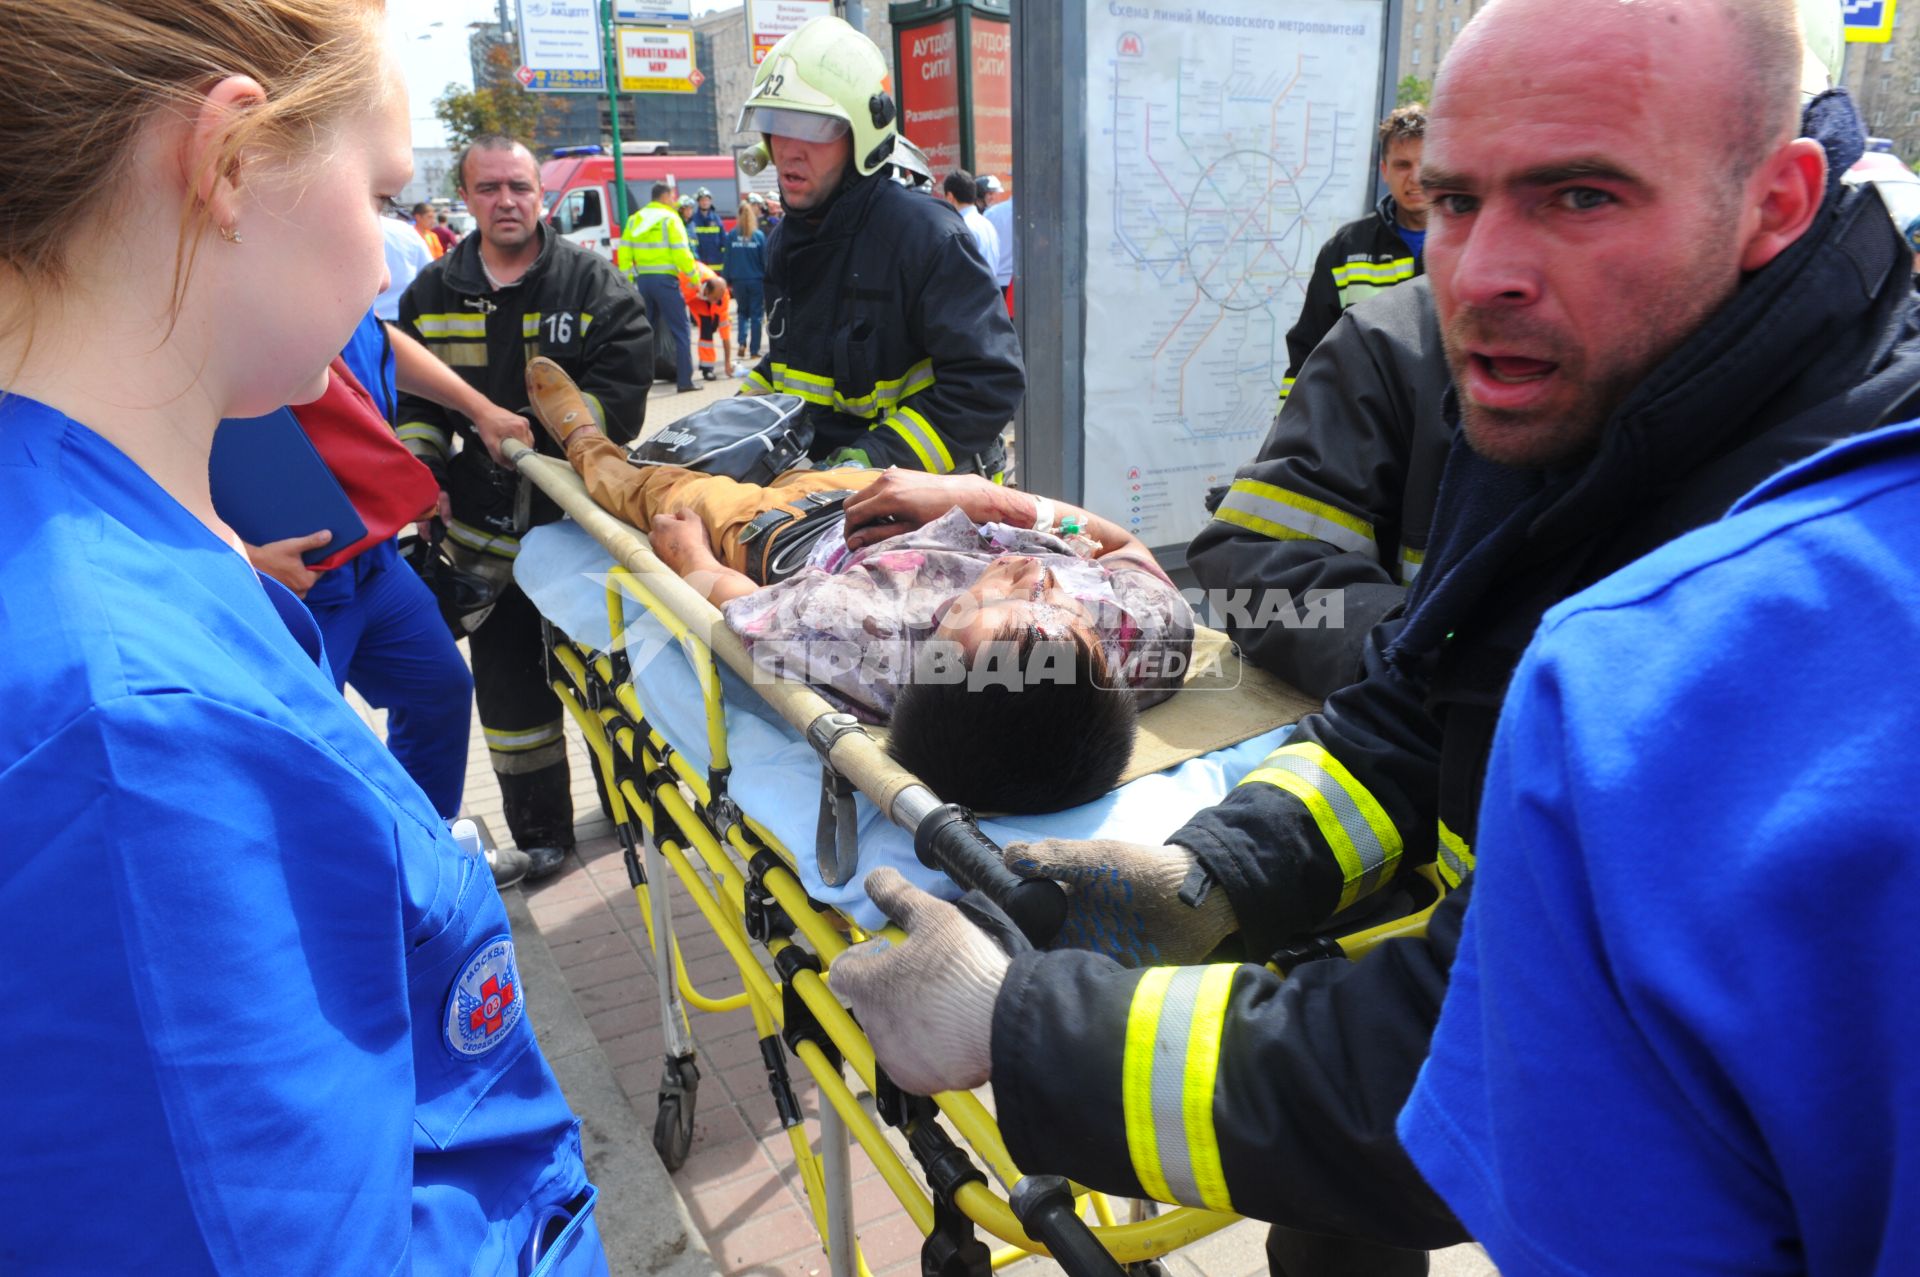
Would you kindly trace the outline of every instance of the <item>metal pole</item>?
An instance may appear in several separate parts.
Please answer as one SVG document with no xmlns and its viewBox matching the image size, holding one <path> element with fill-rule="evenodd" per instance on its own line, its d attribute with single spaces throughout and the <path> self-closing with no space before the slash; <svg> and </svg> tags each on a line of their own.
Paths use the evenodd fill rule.
<svg viewBox="0 0 1920 1277">
<path fill-rule="evenodd" d="M 1012 5 L 1014 146 L 1016 179 L 1016 325 L 1026 360 L 1029 386 L 1016 420 L 1017 470 L 1021 487 L 1079 501 L 1083 490 L 1086 222 L 1089 197 L 1086 186 L 1086 12 L 1083 6 L 1028 3 Z"/>
<path fill-rule="evenodd" d="M 866 30 L 866 25 L 863 0 L 841 0 L 840 7 L 842 16 L 847 23 L 864 34 Z"/>
<path fill-rule="evenodd" d="M 614 20 L 613 0 L 602 0 L 601 10 L 604 33 L 605 79 L 610 111 L 610 127 L 615 206 L 619 233 L 615 238 L 622 237 L 630 212 L 624 168 L 623 146 L 619 115 L 619 66 L 617 36 Z"/>
</svg>

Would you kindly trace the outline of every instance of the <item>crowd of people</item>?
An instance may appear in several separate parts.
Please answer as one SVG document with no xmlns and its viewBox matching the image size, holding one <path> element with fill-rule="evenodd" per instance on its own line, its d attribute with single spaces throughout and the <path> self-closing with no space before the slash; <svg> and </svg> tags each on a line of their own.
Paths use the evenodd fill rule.
<svg viewBox="0 0 1920 1277">
<path fill-rule="evenodd" d="M 502 459 L 508 439 L 564 460 L 762 655 L 799 640 L 785 671 L 889 734 L 893 757 L 948 799 L 981 810 L 1047 812 L 1100 798 L 1121 777 L 1141 712 L 1174 694 L 1197 619 L 1152 551 L 1100 513 L 1007 485 L 1003 434 L 1026 390 L 1014 312 L 1013 199 L 997 177 L 907 164 L 883 53 L 839 18 L 814 19 L 768 52 L 739 115 L 779 188 L 732 209 L 657 182 L 608 261 L 546 225 L 537 158 L 514 137 L 478 136 L 456 159 L 470 235 L 428 204 L 391 216 L 411 170 L 407 97 L 373 0 L 45 0 L 0 35 L 45 76 L 0 88 L 0 164 L 41 195 L 0 216 L 0 635 L 15 658 L 0 680 L 0 963 L 27 992 L 0 1181 L 8 1271 L 605 1273 L 579 1128 L 532 1033 L 499 887 L 557 872 L 574 846 L 571 781 L 540 614 L 512 576 L 522 538 L 561 511 Z M 1462 32 L 1431 96 L 1379 125 L 1380 204 L 1330 237 L 1307 275 L 1271 433 L 1220 491 L 1186 562 L 1212 590 L 1343 590 L 1344 628 L 1233 627 L 1248 659 L 1323 701 L 1260 766 L 1159 846 L 1059 838 L 1005 848 L 1012 873 L 1067 886 L 1070 924 L 1045 952 L 881 868 L 866 888 L 907 939 L 855 946 L 828 969 L 892 1080 L 919 1095 L 991 1085 L 1008 1151 L 1024 1172 L 1267 1220 L 1270 1270 L 1284 1277 L 1424 1273 L 1430 1248 L 1478 1239 L 1505 1272 L 1899 1273 L 1919 1236 L 1901 1170 L 1914 1121 L 1898 892 L 1916 712 L 1885 674 L 1920 652 L 1912 564 L 1920 555 L 1920 319 L 1910 246 L 1870 184 L 1844 183 L 1866 137 L 1834 75 L 1839 10 L 1827 0 L 1493 0 Z M 657 342 L 672 342 L 676 389 L 737 377 L 740 395 L 791 395 L 808 455 L 760 482 L 629 461 L 646 419 Z M 286 407 L 364 527 L 348 544 L 307 526 L 242 537 L 210 472 L 216 436 Z M 454 838 L 475 706 L 512 843 L 482 855 Z M 1295 961 L 1345 931 L 1432 905 L 1425 927 L 1352 961 Z M 384 744 L 347 708 L 346 685 L 389 714 Z M 1010 660 L 1013 686 L 927 676 Z M 128 198 L 87 198 L 104 170 Z"/>
</svg>

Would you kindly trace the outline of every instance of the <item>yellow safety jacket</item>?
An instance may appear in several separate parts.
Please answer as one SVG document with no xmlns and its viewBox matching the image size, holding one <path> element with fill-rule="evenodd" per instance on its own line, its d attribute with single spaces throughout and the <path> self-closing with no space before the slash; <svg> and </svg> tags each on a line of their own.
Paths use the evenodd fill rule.
<svg viewBox="0 0 1920 1277">
<path fill-rule="evenodd" d="M 631 276 L 675 276 L 697 278 L 699 265 L 691 250 L 684 224 L 673 207 L 654 200 L 628 218 L 615 259 L 621 271 Z"/>
</svg>

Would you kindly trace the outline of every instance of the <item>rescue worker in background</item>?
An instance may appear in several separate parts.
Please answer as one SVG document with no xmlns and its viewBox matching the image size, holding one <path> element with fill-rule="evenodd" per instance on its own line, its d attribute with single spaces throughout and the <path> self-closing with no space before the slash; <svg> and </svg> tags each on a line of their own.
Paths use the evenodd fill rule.
<svg viewBox="0 0 1920 1277">
<path fill-rule="evenodd" d="M 609 262 L 558 237 L 540 218 L 538 164 L 525 145 L 496 134 L 475 140 L 459 157 L 460 190 L 478 225 L 455 249 L 423 271 L 402 297 L 399 322 L 492 403 L 523 413 L 526 407 L 524 364 L 533 354 L 550 357 L 575 377 L 610 438 L 630 441 L 642 427 L 652 362 L 652 336 L 640 300 Z M 499 600 L 469 641 L 478 712 L 512 839 L 530 858 L 527 877 L 534 880 L 557 870 L 573 844 L 573 813 L 563 731 L 564 711 L 548 684 L 540 615 L 510 576 L 520 537 L 527 529 L 559 518 L 559 508 L 496 459 L 501 435 L 415 394 L 401 396 L 399 436 L 435 473 L 450 500 L 447 540 L 459 565 L 501 581 Z M 466 441 L 460 452 L 451 448 L 456 434 Z"/>
<path fill-rule="evenodd" d="M 1305 362 L 1285 412 L 1279 413 L 1255 461 L 1237 471 L 1232 484 L 1209 495 L 1213 517 L 1188 547 L 1188 565 L 1203 588 L 1243 602 L 1225 611 L 1225 628 L 1250 660 L 1319 699 L 1361 677 L 1363 646 L 1373 626 L 1399 607 L 1424 560 L 1441 475 L 1454 433 L 1442 409 L 1449 378 L 1429 284 L 1418 278 L 1350 308 Z M 1337 591 L 1335 621 L 1314 627 L 1285 623 L 1319 590 Z"/>
<path fill-rule="evenodd" d="M 1421 274 L 1429 206 L 1419 176 L 1427 117 L 1424 105 L 1411 104 L 1395 109 L 1378 127 L 1381 178 L 1389 188 L 1373 212 L 1338 228 L 1317 254 L 1299 315 L 1287 335 L 1288 361 L 1279 392 L 1279 406 L 1284 408 L 1301 366 L 1346 309 L 1361 300 Z"/>
<path fill-rule="evenodd" d="M 687 231 L 674 207 L 665 203 L 673 188 L 663 181 L 652 184 L 649 203 L 632 215 L 625 225 L 616 258 L 619 270 L 631 278 L 644 302 L 653 333 L 673 340 L 678 390 L 683 393 L 697 390 L 693 377 L 693 348 L 682 284 L 699 277 L 699 263 L 691 252 Z"/>
<path fill-rule="evenodd" d="M 695 211 L 687 226 L 691 236 L 696 257 L 704 265 L 717 272 L 721 271 L 724 265 L 726 230 L 724 220 L 715 207 L 711 191 L 703 186 L 697 193 Z"/>
<path fill-rule="evenodd" d="M 1276 1221 L 1275 1271 L 1317 1272 L 1331 1243 L 1348 1271 L 1421 1272 L 1420 1249 L 1463 1236 L 1398 1144 L 1393 1124 L 1424 1059 L 1467 907 L 1481 782 L 1507 678 L 1547 607 L 1708 521 L 1782 466 L 1879 423 L 1920 383 L 1920 324 L 1906 248 L 1877 199 L 1840 183 L 1865 135 L 1846 93 L 1822 91 L 1799 113 L 1801 76 L 1817 89 L 1826 73 L 1804 65 L 1792 0 L 1755 0 L 1729 9 L 1680 0 L 1496 0 L 1472 19 L 1441 73 L 1423 178 L 1435 204 L 1432 286 L 1461 428 L 1446 465 L 1429 554 L 1402 616 L 1375 628 L 1364 681 L 1338 692 L 1228 798 L 1159 847 L 1053 842 L 1007 848 L 1010 868 L 1075 884 L 1066 934 L 1105 936 L 1126 961 L 1201 962 L 1232 931 L 1255 962 L 1375 898 L 1414 865 L 1432 860 L 1450 891 L 1421 939 L 1391 942 L 1359 962 L 1306 963 L 1285 980 L 1254 964 L 1127 970 L 1105 953 L 1004 954 L 957 911 L 880 869 L 869 892 L 915 931 L 907 945 L 846 955 L 831 969 L 892 1077 L 914 1091 L 966 1088 L 991 1076 L 1010 1155 L 1027 1171 L 1064 1173 L 1094 1188 L 1237 1211 Z M 1838 12 L 1828 8 L 1815 46 L 1838 61 Z M 1716 685 L 1738 699 L 1741 673 L 1720 663 Z M 1687 123 L 1704 113 L 1740 127 L 1706 134 Z M 1530 83 L 1526 112 L 1513 112 L 1512 84 Z M 1662 813 L 1629 794 L 1616 796 L 1653 822 Z"/>
<path fill-rule="evenodd" d="M 683 194 L 678 197 L 676 204 L 677 212 L 684 226 L 690 227 L 691 222 L 695 212 L 695 201 L 693 196 Z"/>
<path fill-rule="evenodd" d="M 749 376 L 743 393 L 789 392 L 806 399 L 814 437 L 811 455 L 830 464 L 893 465 L 936 473 L 975 472 L 998 478 L 1006 466 L 1001 436 L 1024 394 L 1024 371 L 1015 333 L 973 236 L 952 207 L 890 181 L 886 172 L 897 135 L 896 106 L 887 89 L 886 60 L 870 40 L 837 17 L 817 17 L 782 39 L 759 66 L 737 129 L 764 135 L 788 218 L 769 241 L 766 287 L 769 353 Z"/>
<path fill-rule="evenodd" d="M 407 90 L 375 0 L 50 0 L 8 11 L 7 48 L 44 77 L 0 80 L 0 179 L 9 190 L 92 191 L 108 171 L 122 199 L 32 201 L 0 223 L 0 644 L 9 655 L 0 673 L 0 965 L 16 988 L 6 1082 L 21 1098 L 0 1110 L 4 1269 L 11 1275 L 305 1273 L 605 1277 L 576 1122 L 534 1038 L 504 906 L 480 857 L 461 851 L 425 796 L 335 690 L 315 620 L 290 592 L 254 571 L 210 502 L 209 459 L 217 421 L 312 399 L 385 278 L 379 208 L 412 174 Z"/>
<path fill-rule="evenodd" d="M 683 296 L 691 318 L 698 330 L 698 360 L 702 377 L 709 381 L 732 375 L 733 361 L 732 333 L 727 322 L 731 302 L 730 291 L 724 279 L 703 265 L 696 284 L 682 283 Z"/>
</svg>

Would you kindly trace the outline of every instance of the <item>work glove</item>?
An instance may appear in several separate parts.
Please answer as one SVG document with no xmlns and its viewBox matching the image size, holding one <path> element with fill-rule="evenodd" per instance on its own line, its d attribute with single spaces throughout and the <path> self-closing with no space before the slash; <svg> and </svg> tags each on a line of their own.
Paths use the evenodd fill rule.
<svg viewBox="0 0 1920 1277">
<path fill-rule="evenodd" d="M 1053 947 L 1085 949 L 1104 954 L 1129 967 L 1198 964 L 1239 926 L 1224 892 L 1210 884 L 1196 906 L 1182 901 L 1179 893 L 1198 863 L 1190 851 L 1173 843 L 1152 848 L 1115 840 L 1077 841 L 1050 839 L 1032 843 L 1011 843 L 1004 849 L 1004 862 L 1013 873 L 1029 879 L 1052 879 L 1068 886 L 1068 913 Z"/>
<path fill-rule="evenodd" d="M 909 933 L 903 944 L 879 938 L 851 948 L 832 963 L 827 976 L 832 989 L 849 1000 L 869 1038 L 879 1063 L 900 1088 L 918 1095 L 975 1088 L 988 1080 L 991 1068 L 990 1038 L 994 1004 L 1011 962 L 1005 950 L 956 907 L 911 885 L 898 871 L 885 867 L 874 870 L 864 882 L 868 895 L 890 919 Z"/>
</svg>

